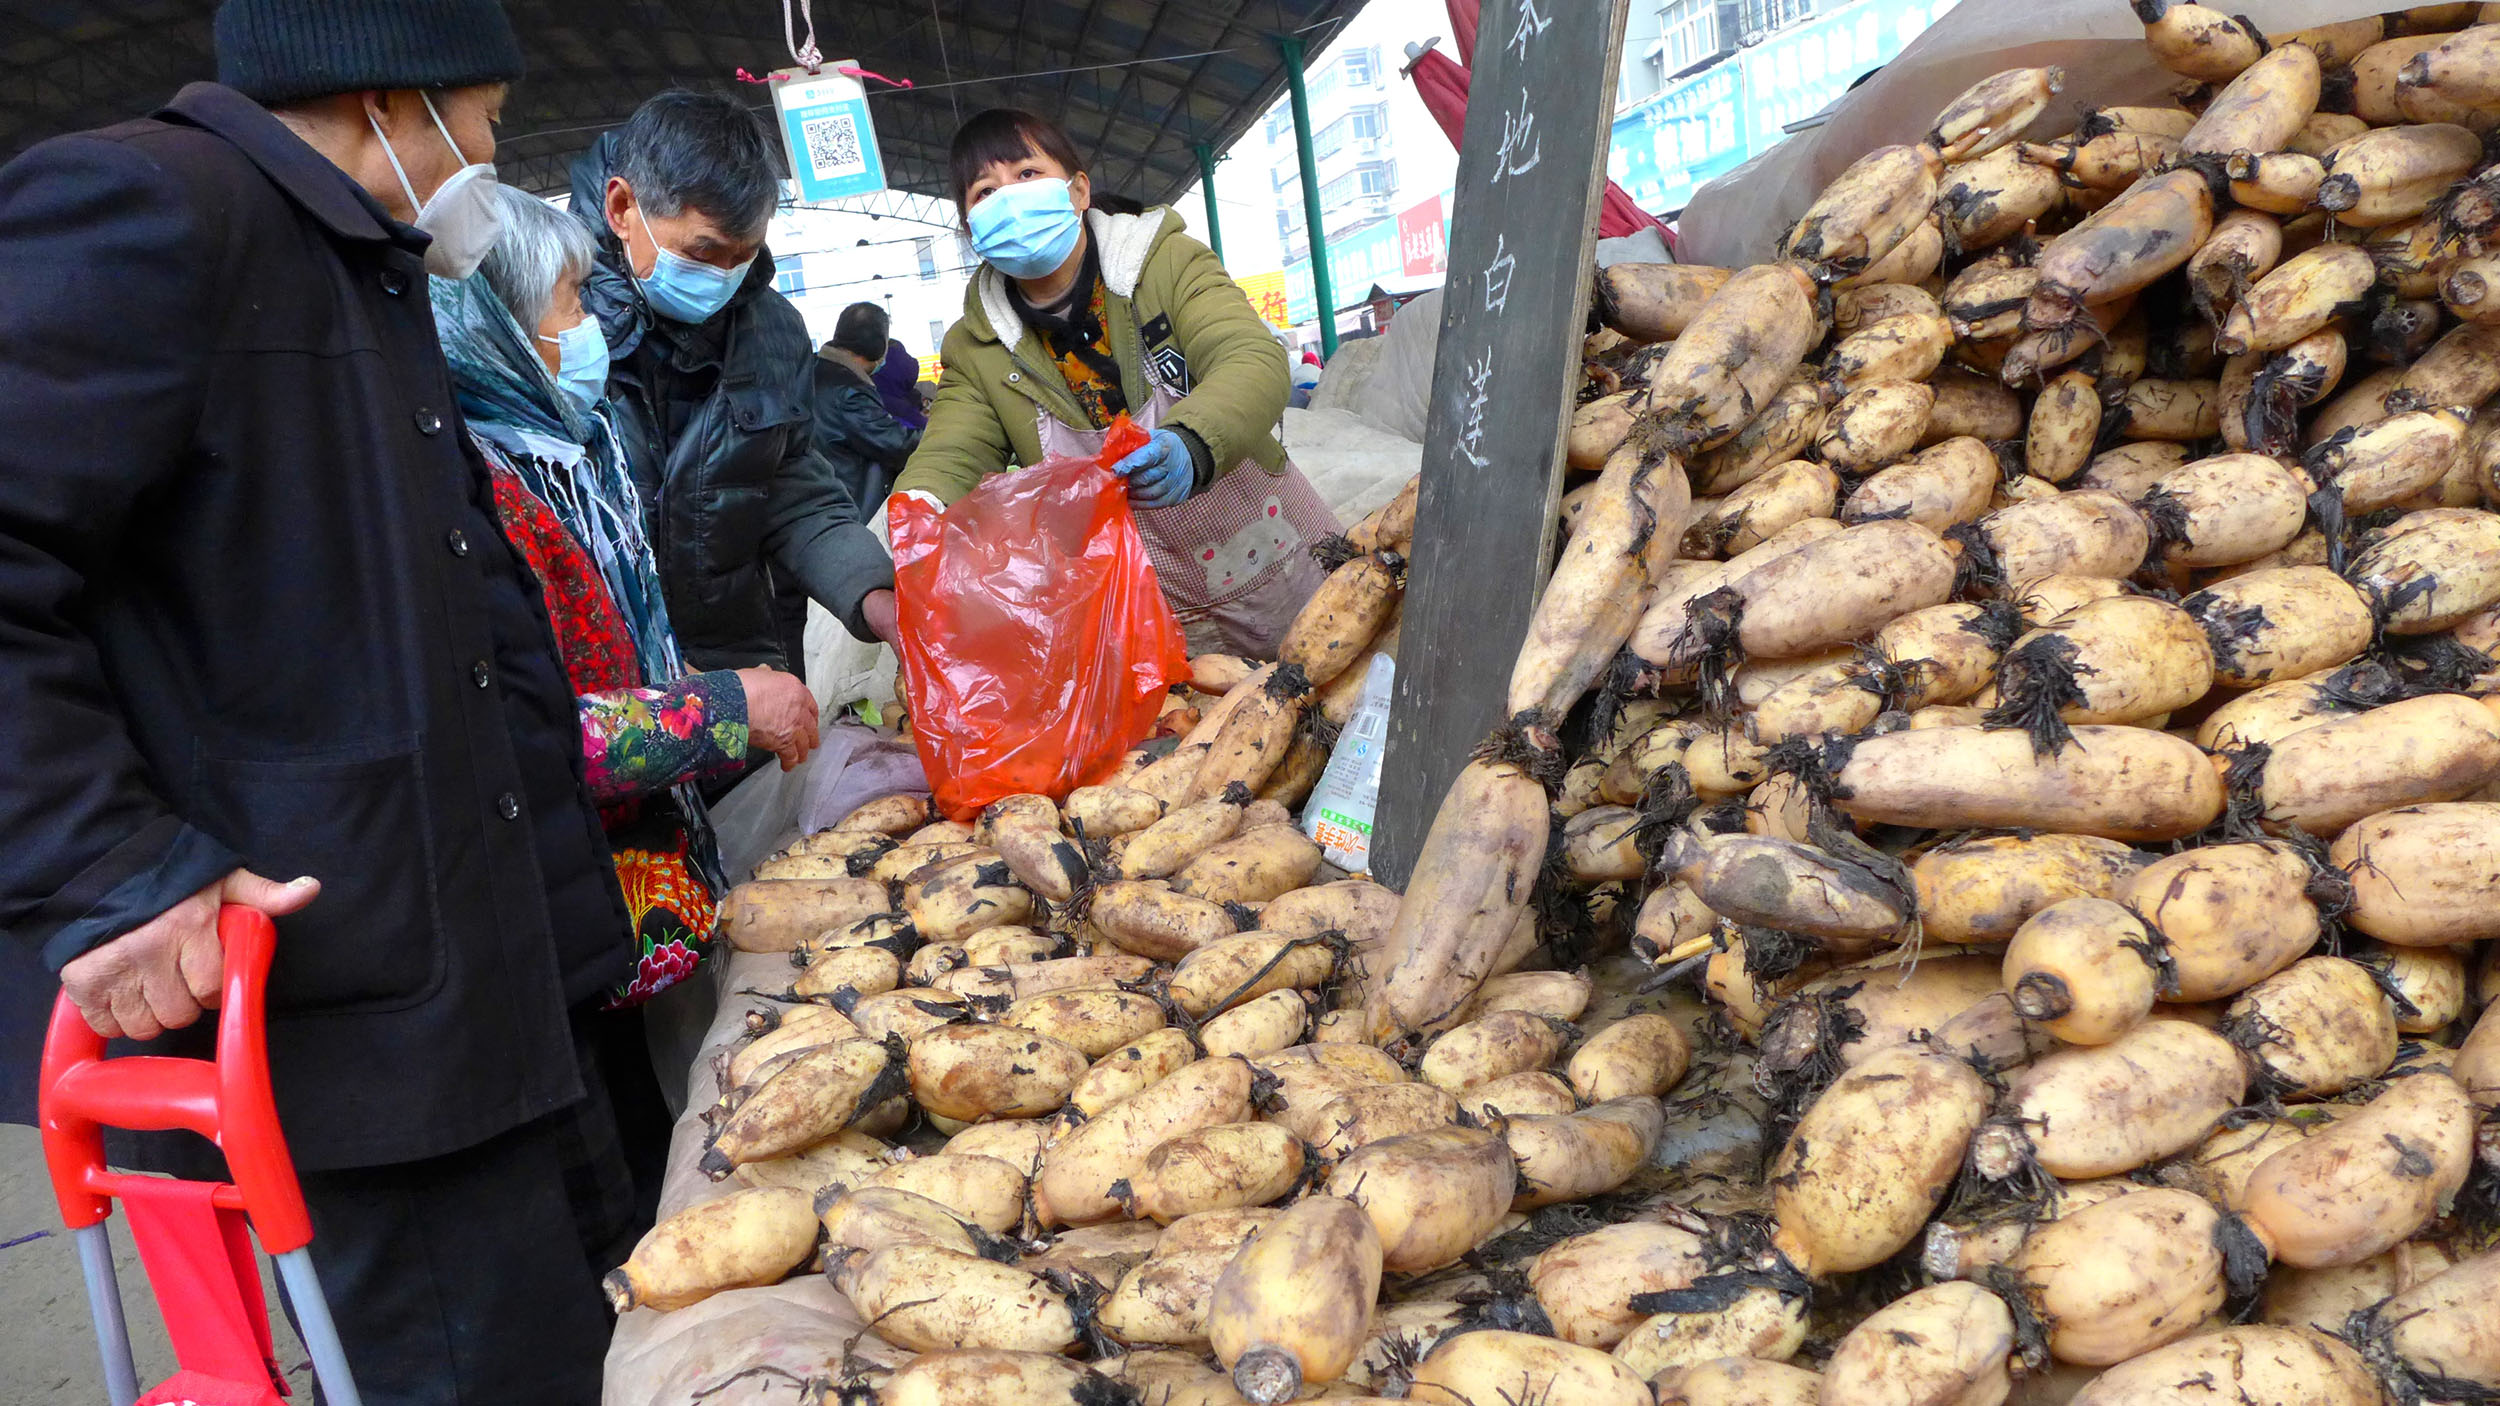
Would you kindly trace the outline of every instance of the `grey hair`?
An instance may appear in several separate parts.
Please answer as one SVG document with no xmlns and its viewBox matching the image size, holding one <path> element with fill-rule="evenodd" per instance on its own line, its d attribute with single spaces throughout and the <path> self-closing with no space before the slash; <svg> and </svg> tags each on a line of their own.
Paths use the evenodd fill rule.
<svg viewBox="0 0 2500 1406">
<path fill-rule="evenodd" d="M 722 231 L 736 238 L 763 237 L 781 194 L 777 142 L 741 100 L 722 93 L 671 88 L 644 101 L 614 135 L 613 173 L 627 181 L 640 208 L 653 217 L 674 218 L 691 210 L 716 222 Z"/>
<path fill-rule="evenodd" d="M 495 191 L 503 229 L 480 266 L 483 277 L 526 332 L 534 334 L 550 305 L 557 288 L 567 277 L 578 280 L 588 275 L 597 252 L 593 238 L 582 222 L 536 197 L 509 186 L 498 186 Z"/>
</svg>

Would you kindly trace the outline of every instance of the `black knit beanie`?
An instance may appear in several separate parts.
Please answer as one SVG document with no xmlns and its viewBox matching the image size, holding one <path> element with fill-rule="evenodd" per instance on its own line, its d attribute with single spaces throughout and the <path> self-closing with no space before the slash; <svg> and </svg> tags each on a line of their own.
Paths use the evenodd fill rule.
<svg viewBox="0 0 2500 1406">
<path fill-rule="evenodd" d="M 518 80 L 525 67 L 520 45 L 500 0 L 225 0 L 215 15 L 214 32 L 219 81 L 267 107 L 357 91 L 449 88 Z"/>
</svg>

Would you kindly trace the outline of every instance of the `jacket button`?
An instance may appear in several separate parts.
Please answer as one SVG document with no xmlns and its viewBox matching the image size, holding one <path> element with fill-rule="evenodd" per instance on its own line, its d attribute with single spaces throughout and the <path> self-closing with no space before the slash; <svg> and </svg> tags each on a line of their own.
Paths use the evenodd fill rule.
<svg viewBox="0 0 2500 1406">
<path fill-rule="evenodd" d="M 379 281 L 386 294 L 397 296 L 404 294 L 408 286 L 409 281 L 406 274 L 396 269 L 386 269 L 381 273 Z"/>
<path fill-rule="evenodd" d="M 453 529 L 446 534 L 446 544 L 450 552 L 457 557 L 466 557 L 470 549 L 465 533 L 458 529 Z"/>
<path fill-rule="evenodd" d="M 442 416 L 437 412 L 428 408 L 421 408 L 415 414 L 414 418 L 416 427 L 420 433 L 429 437 L 436 435 L 442 430 L 444 423 Z"/>
<path fill-rule="evenodd" d="M 500 794 L 496 802 L 497 810 L 501 817 L 507 821 L 515 821 L 519 816 L 521 807 L 517 797 L 509 792 Z"/>
<path fill-rule="evenodd" d="M 481 659 L 473 664 L 471 674 L 474 685 L 482 690 L 490 686 L 492 675 L 489 665 Z"/>
<path fill-rule="evenodd" d="M 1020 373 L 1011 372 L 1007 378 L 1010 383 L 1019 383 L 1021 379 Z"/>
</svg>

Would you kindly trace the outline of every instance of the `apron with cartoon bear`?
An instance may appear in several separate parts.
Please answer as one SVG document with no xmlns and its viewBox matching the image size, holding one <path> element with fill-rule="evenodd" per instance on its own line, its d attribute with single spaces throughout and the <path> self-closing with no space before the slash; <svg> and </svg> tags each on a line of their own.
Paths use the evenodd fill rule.
<svg viewBox="0 0 2500 1406">
<path fill-rule="evenodd" d="M 1246 457 L 1204 491 L 1170 507 L 1136 511 L 1135 518 L 1163 592 L 1183 628 L 1190 654 L 1229 653 L 1252 659 L 1273 659 L 1284 632 L 1327 574 L 1310 549 L 1344 529 L 1289 457 L 1273 472 Z M 1037 412 L 1044 458 L 1093 457 L 1101 452 L 1105 431 L 1071 428 L 1045 410 Z M 1150 391 L 1146 405 L 1129 407 L 1132 421 L 1151 432 L 1181 399 L 1154 358 L 1147 357 L 1142 368 Z"/>
</svg>

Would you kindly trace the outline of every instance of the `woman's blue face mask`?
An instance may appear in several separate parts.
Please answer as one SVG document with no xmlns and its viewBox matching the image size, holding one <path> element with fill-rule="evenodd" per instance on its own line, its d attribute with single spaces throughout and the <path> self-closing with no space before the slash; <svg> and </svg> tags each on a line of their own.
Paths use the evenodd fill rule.
<svg viewBox="0 0 2500 1406">
<path fill-rule="evenodd" d="M 540 334 L 537 340 L 554 343 L 558 351 L 558 365 L 555 375 L 557 386 L 578 409 L 586 412 L 604 398 L 610 362 L 610 351 L 601 326 L 596 317 L 585 316 L 580 322 L 550 337 Z"/>
<path fill-rule="evenodd" d="M 968 217 L 974 252 L 1002 274 L 1019 279 L 1038 279 L 1058 270 L 1077 249 L 1083 222 L 1073 206 L 1069 182 L 1064 179 L 1036 179 L 998 187 L 970 209 Z"/>
</svg>

